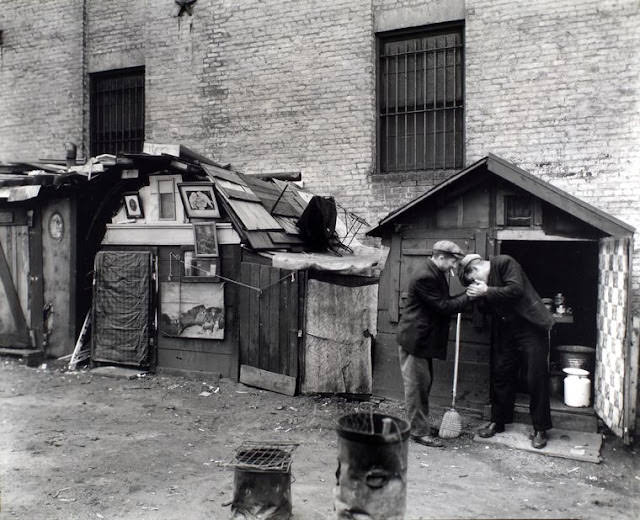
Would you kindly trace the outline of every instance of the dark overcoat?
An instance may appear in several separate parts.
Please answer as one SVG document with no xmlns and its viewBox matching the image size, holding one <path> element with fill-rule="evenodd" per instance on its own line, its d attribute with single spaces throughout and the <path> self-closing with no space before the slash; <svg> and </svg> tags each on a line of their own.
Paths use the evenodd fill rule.
<svg viewBox="0 0 640 520">
<path fill-rule="evenodd" d="M 428 358 L 445 359 L 446 355 L 451 315 L 462 310 L 469 303 L 469 298 L 463 293 L 457 296 L 450 296 L 448 282 L 444 273 L 440 271 L 432 260 L 428 259 L 424 267 L 411 282 L 409 287 L 407 303 L 400 320 L 397 333 L 397 342 L 405 351 L 417 357 Z"/>
<path fill-rule="evenodd" d="M 554 323 L 553 316 L 545 306 L 518 262 L 509 255 L 499 255 L 490 259 L 490 268 L 487 285 L 488 289 L 484 297 L 486 303 L 490 310 L 499 317 L 508 319 L 515 314 L 536 326 L 546 330 L 550 330 Z"/>
</svg>

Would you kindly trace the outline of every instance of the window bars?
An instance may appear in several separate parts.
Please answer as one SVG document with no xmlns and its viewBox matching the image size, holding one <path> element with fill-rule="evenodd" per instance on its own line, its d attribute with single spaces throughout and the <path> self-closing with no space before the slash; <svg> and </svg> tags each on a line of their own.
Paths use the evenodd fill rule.
<svg viewBox="0 0 640 520">
<path fill-rule="evenodd" d="M 379 103 L 380 133 L 378 140 L 381 172 L 448 169 L 456 169 L 463 166 L 464 81 L 463 72 L 463 27 L 457 26 L 446 30 L 430 31 L 403 37 L 397 36 L 383 39 L 380 46 L 379 67 L 380 80 Z"/>
<path fill-rule="evenodd" d="M 134 68 L 95 74 L 91 74 L 90 107 L 90 153 L 94 156 L 105 153 L 116 154 L 120 152 L 141 152 L 143 148 L 144 136 L 145 93 L 144 86 L 144 68 Z"/>
</svg>

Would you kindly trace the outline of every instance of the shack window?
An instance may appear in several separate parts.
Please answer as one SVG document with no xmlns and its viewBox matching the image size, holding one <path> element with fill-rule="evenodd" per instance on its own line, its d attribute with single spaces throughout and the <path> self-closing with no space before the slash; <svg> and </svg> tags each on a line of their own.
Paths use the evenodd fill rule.
<svg viewBox="0 0 640 520">
<path fill-rule="evenodd" d="M 509 195 L 504 197 L 504 204 L 505 224 L 508 226 L 522 226 L 529 227 L 532 223 L 532 217 L 533 213 L 532 208 L 532 200 L 530 196 Z"/>
<path fill-rule="evenodd" d="M 463 73 L 463 29 L 462 24 L 413 33 L 380 37 L 379 52 L 379 125 L 378 146 L 380 172 L 455 169 L 463 167 L 464 78 Z"/>
<path fill-rule="evenodd" d="M 169 180 L 160 180 L 158 183 L 159 209 L 159 220 L 176 220 L 174 183 L 172 179 Z"/>
<path fill-rule="evenodd" d="M 94 156 L 105 153 L 116 154 L 120 152 L 142 152 L 144 137 L 144 107 L 145 103 L 144 80 L 144 68 L 135 68 L 91 74 L 90 80 L 90 153 Z"/>
</svg>

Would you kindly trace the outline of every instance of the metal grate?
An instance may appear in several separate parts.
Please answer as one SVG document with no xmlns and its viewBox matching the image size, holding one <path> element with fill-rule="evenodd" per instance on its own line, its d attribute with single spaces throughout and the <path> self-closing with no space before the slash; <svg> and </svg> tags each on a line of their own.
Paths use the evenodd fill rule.
<svg viewBox="0 0 640 520">
<path fill-rule="evenodd" d="M 380 80 L 379 105 L 380 131 L 378 140 L 381 172 L 447 169 L 461 168 L 463 164 L 463 127 L 464 113 L 463 90 L 463 27 L 457 26 L 446 30 L 422 32 L 418 34 L 388 37 L 381 40 L 379 62 L 379 76 Z"/>
<path fill-rule="evenodd" d="M 289 472 L 292 460 L 292 454 L 298 445 L 297 443 L 268 442 L 245 441 L 240 446 L 236 448 L 232 460 L 224 465 L 244 470 L 248 470 L 264 472 Z"/>
<path fill-rule="evenodd" d="M 136 68 L 95 74 L 91 74 L 91 86 L 90 103 L 91 115 L 90 119 L 91 155 L 95 156 L 104 153 L 116 154 L 120 152 L 141 152 L 143 148 L 144 136 L 144 109 L 145 105 L 144 74 L 144 68 Z"/>
</svg>

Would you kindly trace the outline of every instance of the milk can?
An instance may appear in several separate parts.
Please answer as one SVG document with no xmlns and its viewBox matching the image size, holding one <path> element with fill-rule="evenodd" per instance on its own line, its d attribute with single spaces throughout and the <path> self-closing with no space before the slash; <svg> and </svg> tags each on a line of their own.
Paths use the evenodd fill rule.
<svg viewBox="0 0 640 520">
<path fill-rule="evenodd" d="M 591 381 L 588 377 L 589 373 L 587 370 L 569 367 L 562 370 L 568 375 L 564 379 L 564 401 L 567 406 L 576 407 L 587 407 L 590 405 Z"/>
</svg>

